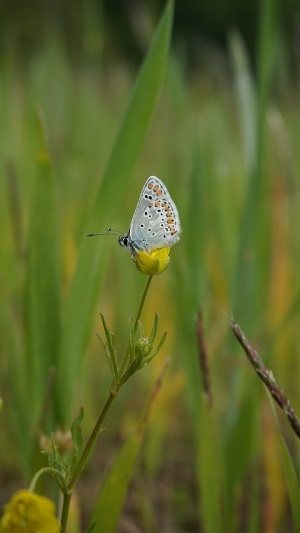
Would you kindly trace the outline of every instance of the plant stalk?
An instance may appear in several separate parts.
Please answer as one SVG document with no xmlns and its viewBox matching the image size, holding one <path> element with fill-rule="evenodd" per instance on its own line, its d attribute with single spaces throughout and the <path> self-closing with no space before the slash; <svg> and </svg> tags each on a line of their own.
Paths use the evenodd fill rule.
<svg viewBox="0 0 300 533">
<path fill-rule="evenodd" d="M 138 310 L 134 325 L 134 333 L 135 335 L 137 329 L 138 323 L 140 319 L 143 308 L 148 291 L 152 280 L 153 276 L 149 276 L 148 279 L 147 283 L 144 290 L 140 304 Z M 126 352 L 123 360 L 120 366 L 119 372 L 119 376 L 123 377 L 122 376 L 123 373 L 127 363 L 130 349 L 130 344 L 128 344 Z"/>
<path fill-rule="evenodd" d="M 108 397 L 85 447 L 80 457 L 77 465 L 67 486 L 67 491 L 64 495 L 61 523 L 61 533 L 65 533 L 66 528 L 71 497 L 76 484 L 89 459 L 94 448 L 98 437 L 101 431 L 102 426 L 111 405 L 116 397 L 121 386 L 121 382 L 116 383 L 114 381 Z M 152 280 L 152 276 L 149 276 L 138 310 L 134 325 L 134 333 L 136 333 L 137 328 L 148 291 Z M 129 352 L 129 344 L 128 346 L 119 371 L 119 376 L 122 377 L 128 358 Z"/>
</svg>

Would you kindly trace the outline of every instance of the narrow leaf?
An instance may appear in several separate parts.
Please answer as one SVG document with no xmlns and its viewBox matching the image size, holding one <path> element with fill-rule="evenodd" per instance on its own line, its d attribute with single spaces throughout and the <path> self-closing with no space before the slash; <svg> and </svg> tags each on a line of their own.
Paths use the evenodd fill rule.
<svg viewBox="0 0 300 533">
<path fill-rule="evenodd" d="M 84 414 L 84 408 L 82 407 L 81 406 L 78 417 L 75 419 L 71 427 L 72 438 L 74 446 L 75 451 L 75 455 L 79 455 L 81 453 L 83 445 L 81 426 L 83 420 Z"/>
<path fill-rule="evenodd" d="M 150 363 L 150 362 L 156 355 L 159 352 L 163 345 L 167 337 L 167 332 L 165 332 L 162 337 L 156 349 L 153 351 L 151 356 L 145 360 L 144 361 L 141 367 L 141 368 L 145 366 Z"/>
<path fill-rule="evenodd" d="M 156 310 L 155 313 L 152 329 L 151 332 L 149 339 L 149 344 L 152 345 L 153 345 L 156 336 L 158 325 L 158 314 Z"/>
<path fill-rule="evenodd" d="M 38 161 L 37 175 L 34 183 L 31 207 L 28 249 L 29 253 L 27 272 L 25 303 L 25 319 L 28 333 L 27 338 L 27 355 L 28 393 L 30 397 L 29 405 L 32 423 L 36 424 L 45 400 L 44 395 L 50 367 L 56 367 L 58 363 L 61 321 L 61 300 L 60 287 L 61 283 L 58 216 L 55 179 L 47 146 L 45 127 L 41 112 L 38 113 L 38 121 L 39 144 L 37 157 Z"/>
<path fill-rule="evenodd" d="M 96 331 L 96 336 L 98 337 L 104 348 L 110 367 L 115 383 L 116 382 L 118 378 L 118 374 L 115 373 L 115 368 L 112 361 L 111 354 L 107 345 L 102 336 L 97 332 Z"/>
<path fill-rule="evenodd" d="M 112 344 L 111 333 L 108 328 L 104 317 L 100 312 L 100 315 L 105 333 L 107 341 L 107 344 L 111 355 L 112 359 L 114 354 Z"/>
<path fill-rule="evenodd" d="M 200 398 L 198 429 L 198 442 L 197 459 L 198 481 L 200 489 L 200 503 L 201 523 L 204 531 L 208 533 L 216 533 L 225 531 L 224 522 L 221 517 L 221 497 L 223 481 L 222 478 L 221 466 L 222 462 L 218 445 L 219 440 L 217 437 L 216 426 L 213 419 L 213 413 L 209 408 L 204 395 Z"/>
<path fill-rule="evenodd" d="M 279 444 L 280 448 L 283 466 L 287 484 L 290 502 L 293 516 L 294 526 L 294 533 L 300 533 L 300 505 L 299 507 L 300 489 L 299 482 L 292 459 L 284 439 L 281 433 L 277 416 L 274 404 L 271 396 L 269 392 L 267 391 L 268 396 L 274 418 L 276 426 L 278 439 Z"/>
<path fill-rule="evenodd" d="M 129 354 L 130 356 L 129 361 L 132 362 L 134 358 L 135 354 L 135 341 L 134 324 L 132 318 L 131 318 L 129 322 Z"/>
</svg>

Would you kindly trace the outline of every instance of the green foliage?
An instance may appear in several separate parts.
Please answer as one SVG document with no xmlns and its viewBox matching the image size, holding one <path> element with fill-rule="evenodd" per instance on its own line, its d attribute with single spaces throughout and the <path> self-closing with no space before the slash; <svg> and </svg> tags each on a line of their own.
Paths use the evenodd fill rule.
<svg viewBox="0 0 300 533">
<path fill-rule="evenodd" d="M 156 348 L 153 347 L 157 331 L 158 323 L 158 314 L 156 311 L 155 314 L 150 336 L 148 339 L 144 335 L 144 329 L 142 323 L 139 321 L 140 336 L 136 339 L 137 321 L 134 325 L 131 319 L 129 322 L 129 340 L 127 349 L 124 354 L 122 359 L 118 361 L 117 344 L 116 337 L 108 328 L 104 316 L 100 314 L 105 334 L 106 340 L 98 333 L 96 334 L 103 346 L 108 359 L 113 378 L 113 387 L 116 392 L 134 373 L 148 365 L 161 349 L 166 339 L 167 334 L 165 331 Z M 148 290 L 148 284 L 145 290 Z"/>
<path fill-rule="evenodd" d="M 64 493 L 80 469 L 79 459 L 108 393 L 111 403 L 118 388 L 134 375 L 118 397 L 118 409 L 109 411 L 107 429 L 96 456 L 87 454 L 92 466 L 84 471 L 87 486 L 99 480 L 113 450 L 116 454 L 97 498 L 94 519 L 114 531 L 128 495 L 132 520 L 139 524 L 174 524 L 175 530 L 234 531 L 257 531 L 268 516 L 270 529 L 299 530 L 298 444 L 292 440 L 289 426 L 280 423 L 279 452 L 270 427 L 270 411 L 264 407 L 262 390 L 228 333 L 232 313 L 258 347 L 282 383 L 295 408 L 299 413 L 299 234 L 299 107 L 297 72 L 290 71 L 277 11 L 279 2 L 261 1 L 261 28 L 255 72 L 242 36 L 237 30 L 230 33 L 228 49 L 216 53 L 206 48 L 196 69 L 188 72 L 184 48 L 175 48 L 167 73 L 173 5 L 167 4 L 133 88 L 134 76 L 129 67 L 115 63 L 71 67 L 61 42 L 53 37 L 20 74 L 9 55 L 1 64 L 0 143 L 1 172 L 0 181 L 0 326 L 0 390 L 3 400 L 0 450 L 5 479 L 19 467 L 28 479 L 39 454 L 36 435 L 65 430 L 82 403 L 86 406 L 84 424 L 82 410 L 71 427 L 73 450 L 62 450 L 53 436 L 48 467 Z M 133 320 L 145 279 L 111 238 L 87 239 L 89 231 L 104 232 L 107 225 L 127 230 L 141 187 L 150 174 L 158 174 L 166 183 L 179 209 L 183 230 L 180 243 L 172 249 L 170 267 L 164 276 L 153 279 L 142 322 Z M 141 372 L 165 342 L 165 328 L 169 333 L 164 348 L 173 359 L 153 424 L 129 432 L 160 365 L 160 356 Z M 200 309 L 204 318 L 204 338 L 207 348 L 207 367 L 211 382 L 212 403 L 207 403 L 203 388 L 205 368 L 201 365 L 195 319 Z M 108 360 L 107 365 L 93 333 L 100 308 L 102 327 L 98 335 Z M 90 508 L 80 499 L 86 517 L 94 504 L 91 495 Z M 129 484 L 132 475 L 144 492 Z M 278 466 L 282 460 L 284 476 Z"/>
<path fill-rule="evenodd" d="M 91 520 L 91 524 L 96 523 L 96 530 L 112 533 L 116 530 L 127 492 L 129 483 L 132 476 L 134 467 L 141 445 L 144 434 L 139 429 L 128 437 L 122 447 L 114 461 L 112 466 L 107 474 L 96 504 Z"/>
</svg>

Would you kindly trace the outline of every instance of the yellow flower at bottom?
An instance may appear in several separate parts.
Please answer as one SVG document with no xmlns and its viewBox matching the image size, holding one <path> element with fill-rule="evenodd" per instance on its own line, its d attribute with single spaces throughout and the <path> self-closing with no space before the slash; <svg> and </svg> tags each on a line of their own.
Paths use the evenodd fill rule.
<svg viewBox="0 0 300 533">
<path fill-rule="evenodd" d="M 151 252 L 141 251 L 137 252 L 133 257 L 134 262 L 135 261 L 137 269 L 141 272 L 148 275 L 154 275 L 159 274 L 165 271 L 170 261 L 169 252 L 170 254 L 170 247 L 165 247 L 167 248 L 156 249 L 149 251 Z"/>
<path fill-rule="evenodd" d="M 0 523 L 0 533 L 58 533 L 60 529 L 59 522 L 55 515 L 55 505 L 53 501 L 45 497 L 36 494 L 27 490 L 20 490 L 13 495 L 4 509 L 4 514 Z"/>
</svg>

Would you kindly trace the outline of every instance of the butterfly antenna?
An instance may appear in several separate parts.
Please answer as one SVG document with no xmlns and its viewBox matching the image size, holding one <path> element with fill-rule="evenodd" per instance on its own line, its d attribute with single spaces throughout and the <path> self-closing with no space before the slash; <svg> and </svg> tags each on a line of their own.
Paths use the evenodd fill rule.
<svg viewBox="0 0 300 533">
<path fill-rule="evenodd" d="M 116 236 L 119 235 L 123 235 L 123 233 L 119 231 L 115 230 L 110 229 L 112 228 L 107 228 L 107 232 L 103 233 L 92 233 L 87 235 L 87 237 L 99 236 L 108 235 L 112 235 Z"/>
</svg>

